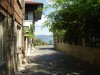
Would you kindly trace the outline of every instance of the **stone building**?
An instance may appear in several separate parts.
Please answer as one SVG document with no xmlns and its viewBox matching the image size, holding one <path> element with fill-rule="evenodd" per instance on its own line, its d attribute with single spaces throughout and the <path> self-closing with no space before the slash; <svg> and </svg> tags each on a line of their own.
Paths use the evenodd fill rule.
<svg viewBox="0 0 100 75">
<path fill-rule="evenodd" d="M 32 1 L 34 0 L 25 0 L 25 16 L 24 25 L 25 31 L 24 44 L 24 52 L 25 56 L 26 56 L 30 55 L 31 45 L 33 39 L 31 39 L 30 40 L 29 35 L 26 34 L 30 31 L 26 31 L 29 30 L 30 27 L 33 23 L 33 35 L 34 33 L 34 26 L 35 28 L 34 24 L 35 22 L 41 19 L 42 12 L 42 9 L 41 8 L 43 8 L 43 3 Z M 41 10 L 38 10 L 40 7 Z"/>
<path fill-rule="evenodd" d="M 23 38 L 22 34 L 24 33 L 22 33 L 23 29 L 23 15 L 24 9 L 23 11 L 24 4 L 24 0 L 0 0 L 0 75 L 14 75 L 14 73 L 18 68 L 19 61 L 18 57 L 21 52 L 23 42 L 22 38 Z"/>
</svg>

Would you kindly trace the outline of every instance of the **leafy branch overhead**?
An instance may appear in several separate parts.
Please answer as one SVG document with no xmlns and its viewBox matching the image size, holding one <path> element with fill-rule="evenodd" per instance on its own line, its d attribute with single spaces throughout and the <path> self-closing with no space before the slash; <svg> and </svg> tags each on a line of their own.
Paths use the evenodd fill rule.
<svg viewBox="0 0 100 75">
<path fill-rule="evenodd" d="M 100 0 L 50 0 L 51 4 L 48 6 L 50 6 L 55 9 L 55 11 L 51 13 L 48 16 L 47 14 L 47 19 L 49 20 L 45 21 L 45 25 L 50 27 L 50 31 L 54 32 L 55 33 L 66 41 L 74 40 L 74 39 L 78 38 L 83 37 L 87 38 L 91 40 L 91 38 L 100 38 L 100 33 L 99 35 L 100 31 L 99 29 L 100 27 Z"/>
</svg>

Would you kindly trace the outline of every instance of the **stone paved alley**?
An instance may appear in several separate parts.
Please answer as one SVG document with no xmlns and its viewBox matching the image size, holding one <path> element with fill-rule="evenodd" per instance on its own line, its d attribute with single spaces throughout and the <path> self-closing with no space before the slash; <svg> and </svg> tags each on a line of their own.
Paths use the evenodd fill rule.
<svg viewBox="0 0 100 75">
<path fill-rule="evenodd" d="M 21 71 L 19 74 L 15 74 L 17 75 L 100 75 L 100 67 L 95 66 L 91 64 L 81 61 L 74 57 L 69 55 L 67 55 L 64 53 L 54 50 L 52 46 L 39 46 L 35 48 L 37 49 L 35 50 L 34 50 L 28 58 L 28 64 L 25 66 L 23 67 L 26 69 L 22 70 Z"/>
</svg>

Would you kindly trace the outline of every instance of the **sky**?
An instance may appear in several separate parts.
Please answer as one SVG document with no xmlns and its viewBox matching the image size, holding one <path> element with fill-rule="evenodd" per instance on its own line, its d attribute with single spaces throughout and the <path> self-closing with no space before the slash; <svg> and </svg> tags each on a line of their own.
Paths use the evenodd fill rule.
<svg viewBox="0 0 100 75">
<path fill-rule="evenodd" d="M 39 20 L 36 22 L 35 23 L 35 35 L 53 35 L 51 34 L 53 33 L 49 32 L 49 28 L 47 27 L 43 27 L 43 23 L 46 22 L 44 21 L 48 19 L 44 17 L 46 16 L 44 15 L 48 14 L 53 11 L 53 9 L 49 9 L 45 11 L 44 10 L 41 18 L 41 20 Z M 44 6 L 48 5 L 48 0 L 34 0 L 37 2 L 41 2 L 45 5 Z"/>
</svg>

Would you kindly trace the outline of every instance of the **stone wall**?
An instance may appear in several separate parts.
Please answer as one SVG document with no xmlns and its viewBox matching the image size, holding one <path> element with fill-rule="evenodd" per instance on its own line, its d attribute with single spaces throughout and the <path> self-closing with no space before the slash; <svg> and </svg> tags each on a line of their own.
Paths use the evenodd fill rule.
<svg viewBox="0 0 100 75">
<path fill-rule="evenodd" d="M 9 13 L 8 15 L 8 11 L 7 13 L 0 5 L 0 15 L 1 17 L 2 15 L 2 19 L 0 16 L 0 20 L 1 20 L 0 23 L 2 25 L 3 33 L 3 47 L 2 45 L 3 49 L 3 54 L 2 52 L 3 58 L 2 56 L 3 60 L 1 61 L 0 62 L 0 75 L 7 75 L 5 74 L 10 75 L 14 75 L 14 73 L 17 69 L 18 71 L 18 57 L 16 52 L 17 50 L 17 30 L 16 32 L 17 28 L 18 27 L 16 26 L 20 24 L 18 22 L 17 25 L 15 25 L 15 21 L 11 15 Z M 20 25 L 21 27 L 23 26 L 21 25 Z M 22 40 L 21 37 L 20 39 Z"/>
<path fill-rule="evenodd" d="M 4 10 L 0 7 L 0 12 L 2 13 L 3 17 L 2 21 L 0 22 L 3 30 L 2 35 L 3 33 L 3 37 L 2 42 L 3 42 L 2 47 L 2 56 L 3 54 L 2 59 L 4 60 L 0 61 L 0 72 L 1 74 L 0 75 L 5 75 L 5 73 L 8 75 L 13 75 L 14 73 L 14 60 L 13 62 L 14 56 L 14 49 L 15 51 L 14 46 L 14 40 L 13 33 L 14 31 L 13 26 L 14 28 L 13 22 L 13 18 Z"/>
<path fill-rule="evenodd" d="M 7 67 L 5 65 L 7 64 L 3 63 L 3 65 L 0 65 L 0 75 L 7 75 Z"/>
<path fill-rule="evenodd" d="M 67 53 L 68 54 L 70 54 L 78 58 L 93 64 L 100 65 L 100 48 L 84 47 L 82 46 L 72 45 L 65 43 L 58 43 L 56 48 L 59 50 L 60 50 Z"/>
</svg>

